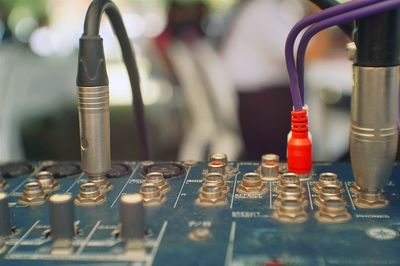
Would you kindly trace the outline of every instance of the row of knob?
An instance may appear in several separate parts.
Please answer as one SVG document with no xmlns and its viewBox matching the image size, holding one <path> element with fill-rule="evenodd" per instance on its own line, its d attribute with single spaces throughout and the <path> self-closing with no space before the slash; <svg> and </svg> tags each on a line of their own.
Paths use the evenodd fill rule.
<svg viewBox="0 0 400 266">
<path fill-rule="evenodd" d="M 52 253 L 57 254 L 64 254 L 72 252 L 72 241 L 75 235 L 76 231 L 75 227 L 74 202 L 72 195 L 68 194 L 55 194 L 49 197 L 49 216 L 51 232 L 50 233 L 51 239 L 53 240 Z M 120 220 L 119 229 L 119 237 L 127 243 L 126 247 L 137 247 L 141 245 L 132 245 L 131 242 L 139 243 L 143 243 L 144 237 L 144 212 L 143 199 L 142 195 L 138 193 L 126 194 L 120 197 L 120 203 L 119 216 Z M 0 239 L 4 239 L 8 237 L 12 236 L 12 228 L 10 220 L 10 212 L 7 199 L 7 194 L 0 191 Z"/>
</svg>

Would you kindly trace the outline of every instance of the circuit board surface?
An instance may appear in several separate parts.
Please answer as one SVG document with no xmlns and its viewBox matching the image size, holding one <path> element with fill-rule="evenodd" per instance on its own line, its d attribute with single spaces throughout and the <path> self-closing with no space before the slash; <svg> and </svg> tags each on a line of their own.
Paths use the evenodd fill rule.
<svg viewBox="0 0 400 266">
<path fill-rule="evenodd" d="M 288 224 L 272 219 L 273 203 L 277 196 L 274 190 L 277 182 L 265 182 L 268 190 L 263 196 L 250 198 L 236 192 L 244 173 L 255 172 L 259 164 L 250 162 L 229 162 L 230 167 L 238 171 L 226 182 L 229 188 L 226 196 L 227 202 L 224 206 L 201 207 L 195 203 L 207 164 L 201 163 L 186 167 L 182 175 L 167 180 L 172 189 L 166 194 L 167 200 L 163 205 L 146 207 L 146 254 L 134 258 L 124 255 L 124 243 L 115 234 L 119 221 L 119 199 L 123 194 L 138 192 L 143 179 L 141 162 L 122 162 L 131 167 L 132 171 L 122 176 L 109 179 L 114 188 L 106 194 L 106 202 L 101 205 L 87 207 L 75 206 L 75 215 L 79 230 L 73 242 L 74 252 L 70 255 L 54 255 L 50 253 L 52 240 L 48 237 L 49 223 L 48 204 L 26 207 L 17 202 L 22 193 L 24 183 L 35 178 L 35 174 L 44 166 L 42 162 L 31 163 L 34 169 L 33 173 L 5 179 L 10 185 L 4 190 L 8 193 L 12 224 L 15 232 L 13 237 L 7 239 L 0 256 L 0 265 L 176 265 L 247 265 L 400 265 L 400 189 L 399 185 L 400 167 L 395 164 L 391 181 L 386 189 L 385 194 L 390 203 L 388 207 L 383 209 L 360 209 L 355 206 L 353 200 L 355 196 L 350 190 L 353 180 L 350 164 L 315 164 L 313 168 L 314 173 L 312 180 L 305 182 L 308 219 L 302 224 Z M 337 224 L 323 224 L 314 217 L 317 209 L 313 202 L 316 195 L 311 189 L 322 172 L 335 172 L 344 185 L 344 196 L 348 210 L 352 217 L 350 221 Z M 80 172 L 73 175 L 56 179 L 61 184 L 56 193 L 70 193 L 75 196 L 79 193 L 79 184 L 86 181 L 87 177 Z"/>
</svg>

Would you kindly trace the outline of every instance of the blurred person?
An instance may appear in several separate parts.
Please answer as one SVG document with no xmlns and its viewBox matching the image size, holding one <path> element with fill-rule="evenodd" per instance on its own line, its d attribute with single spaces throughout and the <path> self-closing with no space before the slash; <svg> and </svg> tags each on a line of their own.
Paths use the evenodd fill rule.
<svg viewBox="0 0 400 266">
<path fill-rule="evenodd" d="M 221 151 L 227 153 L 231 160 L 236 160 L 241 150 L 241 144 L 238 132 L 238 124 L 235 113 L 236 101 L 233 85 L 228 78 L 219 55 L 209 42 L 206 37 L 202 27 L 202 23 L 208 12 L 207 6 L 202 1 L 170 1 L 168 13 L 168 20 L 166 28 L 155 40 L 158 52 L 160 56 L 163 69 L 172 82 L 180 87 L 185 105 L 183 116 L 184 124 L 184 133 L 178 157 L 182 159 L 188 159 L 205 160 L 209 151 Z"/>
<path fill-rule="evenodd" d="M 302 1 L 294 0 L 247 0 L 239 4 L 239 9 L 236 13 L 222 49 L 222 55 L 227 69 L 238 93 L 239 104 L 238 113 L 240 127 L 245 148 L 244 160 L 259 160 L 262 154 L 269 153 L 276 153 L 282 158 L 286 158 L 287 135 L 290 130 L 290 113 L 292 109 L 292 102 L 289 87 L 288 75 L 286 68 L 284 50 L 286 38 L 294 24 L 304 16 L 305 9 Z"/>
<path fill-rule="evenodd" d="M 311 111 L 309 115 L 310 127 L 313 137 L 313 158 L 317 161 L 328 161 L 349 160 L 350 107 L 352 88 L 352 66 L 353 62 L 349 59 L 346 50 L 346 45 L 350 40 L 339 28 L 335 27 L 321 32 L 312 39 L 307 53 L 305 69 L 305 101 L 311 106 Z"/>
<path fill-rule="evenodd" d="M 178 81 L 173 68 L 170 56 L 168 54 L 168 50 L 174 41 L 178 40 L 189 45 L 204 38 L 204 32 L 201 26 L 201 22 L 207 13 L 207 6 L 203 3 L 199 1 L 187 1 L 171 0 L 167 5 L 167 24 L 163 32 L 154 39 L 154 42 L 157 47 L 167 74 L 172 82 L 177 83 Z"/>
<path fill-rule="evenodd" d="M 74 90 L 76 74 L 76 56 L 40 55 L 32 49 L 32 35 L 39 30 L 49 27 L 51 12 L 47 13 L 47 0 L 30 1 L 24 0 L 6 0 L 0 2 L 0 19 L 5 23 L 5 29 L 0 47 L 0 162 L 30 159 L 57 159 L 55 154 L 60 154 L 63 159 L 79 158 L 79 145 L 72 149 L 69 141 L 78 134 L 68 134 L 70 127 L 66 121 L 57 121 L 70 111 L 75 109 L 76 96 Z M 40 43 L 41 50 L 48 52 L 54 43 L 49 42 L 51 37 L 45 38 L 43 34 Z M 62 140 L 55 145 L 54 132 L 60 133 Z M 40 141 L 31 135 L 31 132 L 38 132 L 37 136 L 46 140 Z M 63 48 L 67 44 L 59 42 Z M 71 155 L 69 158 L 64 155 Z"/>
</svg>

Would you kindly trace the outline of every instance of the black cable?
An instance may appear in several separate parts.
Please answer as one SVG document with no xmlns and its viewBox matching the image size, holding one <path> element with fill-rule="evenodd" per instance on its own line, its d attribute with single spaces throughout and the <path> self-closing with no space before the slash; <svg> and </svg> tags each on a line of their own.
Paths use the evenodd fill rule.
<svg viewBox="0 0 400 266">
<path fill-rule="evenodd" d="M 80 61 L 88 61 L 83 52 L 91 53 L 94 58 L 97 54 L 96 63 L 92 64 L 94 69 L 92 73 L 97 73 L 92 78 L 88 73 L 86 77 L 81 77 L 79 72 L 83 72 L 78 70 L 78 83 L 83 80 L 87 81 L 86 84 L 93 83 L 94 80 L 101 79 L 101 83 L 108 83 L 107 75 L 105 71 L 105 65 L 103 68 L 99 65 L 104 57 L 104 53 L 102 50 L 102 40 L 99 36 L 99 32 L 101 17 L 104 12 L 107 14 L 120 45 L 123 59 L 127 70 L 131 86 L 133 105 L 133 112 L 137 122 L 140 150 L 140 160 L 149 160 L 149 149 L 143 102 L 140 87 L 140 78 L 134 53 L 119 11 L 116 5 L 111 0 L 94 0 L 89 7 L 86 14 L 84 26 L 84 32 L 81 38 L 80 55 Z M 89 47 L 81 47 L 87 42 Z M 86 68 L 84 71 L 91 73 Z M 92 45 L 95 41 L 97 45 Z M 93 49 L 97 51 L 92 53 Z M 100 85 L 98 84 L 90 84 L 93 85 Z"/>
<path fill-rule="evenodd" d="M 336 0 L 309 0 L 312 2 L 322 9 L 324 9 L 334 6 L 338 4 L 340 4 L 340 2 Z"/>
</svg>

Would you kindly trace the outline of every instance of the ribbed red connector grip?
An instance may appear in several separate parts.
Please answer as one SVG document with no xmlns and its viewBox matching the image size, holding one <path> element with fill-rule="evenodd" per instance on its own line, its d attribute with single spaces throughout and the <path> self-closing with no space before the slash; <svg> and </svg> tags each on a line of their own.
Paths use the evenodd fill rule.
<svg viewBox="0 0 400 266">
<path fill-rule="evenodd" d="M 290 139 L 288 140 L 287 159 L 288 167 L 288 171 L 298 174 L 306 174 L 311 172 L 312 164 L 312 144 L 309 138 L 308 131 L 308 122 L 307 113 L 305 109 L 300 111 L 292 111 L 291 114 L 292 119 L 291 122 L 291 127 L 292 133 Z"/>
</svg>

